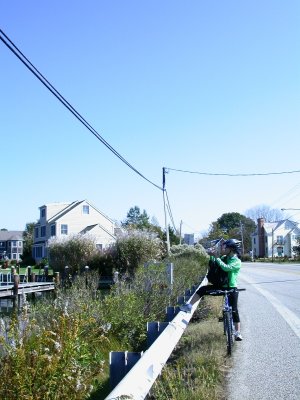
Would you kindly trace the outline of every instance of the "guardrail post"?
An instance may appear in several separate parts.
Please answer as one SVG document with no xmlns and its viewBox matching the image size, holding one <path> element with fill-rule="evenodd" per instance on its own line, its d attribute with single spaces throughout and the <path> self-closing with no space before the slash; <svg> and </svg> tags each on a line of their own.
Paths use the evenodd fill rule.
<svg viewBox="0 0 300 400">
<path fill-rule="evenodd" d="M 167 322 L 171 322 L 176 315 L 177 315 L 180 310 L 181 309 L 177 306 L 168 306 L 166 309 L 166 320 Z"/>
<path fill-rule="evenodd" d="M 189 300 L 190 296 L 186 296 L 187 295 L 183 296 L 178 296 L 177 299 L 177 304 L 181 305 L 185 303 L 185 302 Z"/>
<path fill-rule="evenodd" d="M 110 360 L 110 386 L 113 390 L 123 378 L 142 356 L 143 352 L 130 352 L 124 351 L 126 352 L 110 352 L 109 358 Z"/>
<path fill-rule="evenodd" d="M 147 322 L 147 347 L 149 348 L 163 331 L 169 324 L 169 322 L 163 322 L 156 321 L 152 322 Z"/>
</svg>

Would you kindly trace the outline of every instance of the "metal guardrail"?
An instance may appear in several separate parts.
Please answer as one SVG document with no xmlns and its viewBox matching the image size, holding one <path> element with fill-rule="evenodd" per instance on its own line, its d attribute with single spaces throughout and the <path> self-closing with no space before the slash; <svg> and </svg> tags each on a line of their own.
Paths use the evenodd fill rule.
<svg viewBox="0 0 300 400">
<path fill-rule="evenodd" d="M 180 311 L 178 313 L 168 325 L 162 331 L 158 337 L 149 348 L 149 349 L 142 354 L 140 358 L 125 376 L 105 399 L 106 400 L 115 400 L 124 398 L 138 400 L 145 399 L 151 388 L 181 337 L 187 327 L 190 320 L 199 303 L 200 299 L 193 306 L 191 314 Z M 202 286 L 207 284 L 207 280 L 205 277 L 196 290 Z"/>
</svg>

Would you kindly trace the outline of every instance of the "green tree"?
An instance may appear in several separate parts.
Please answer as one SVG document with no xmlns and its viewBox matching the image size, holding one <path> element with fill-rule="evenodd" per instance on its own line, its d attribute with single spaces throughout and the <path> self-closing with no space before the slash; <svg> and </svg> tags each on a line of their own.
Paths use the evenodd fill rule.
<svg viewBox="0 0 300 400">
<path fill-rule="evenodd" d="M 244 252 L 247 253 L 251 250 L 252 246 L 251 239 L 251 235 L 255 229 L 255 222 L 250 218 L 248 218 L 243 215 L 236 212 L 230 213 L 225 213 L 214 222 L 212 223 L 209 231 L 207 236 L 201 239 L 200 243 L 204 245 L 211 240 L 223 238 L 226 239 L 231 238 L 235 238 L 243 241 Z"/>
<path fill-rule="evenodd" d="M 22 261 L 22 264 L 27 265 L 33 265 L 35 264 L 35 260 L 32 256 L 32 248 L 34 240 L 34 231 L 35 223 L 33 222 L 29 222 L 31 223 L 27 223 L 25 227 L 25 231 L 23 233 L 23 240 L 24 238 L 23 247 L 23 253 L 21 257 Z"/>
<path fill-rule="evenodd" d="M 151 225 L 149 222 L 150 218 L 145 209 L 141 214 L 141 210 L 138 206 L 134 206 L 128 211 L 127 216 L 124 222 L 122 222 L 122 226 L 125 227 L 133 229 L 149 229 Z"/>
</svg>

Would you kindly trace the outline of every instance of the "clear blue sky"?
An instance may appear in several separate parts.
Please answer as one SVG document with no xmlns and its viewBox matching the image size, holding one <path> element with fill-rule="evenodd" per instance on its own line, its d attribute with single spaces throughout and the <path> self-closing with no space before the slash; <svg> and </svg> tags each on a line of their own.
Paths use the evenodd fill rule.
<svg viewBox="0 0 300 400">
<path fill-rule="evenodd" d="M 175 0 L 115 1 L 88 0 L 14 1 L 1 1 L 0 10 L 0 27 L 30 60 L 103 137 L 134 167 L 158 186 L 162 186 L 162 167 L 189 171 L 217 173 L 263 173 L 300 170 L 299 106 L 300 102 L 300 4 L 298 0 L 179 1 Z M 0 63 L 1 168 L 0 225 L 9 229 L 24 229 L 26 222 L 36 221 L 39 216 L 38 207 L 46 203 L 87 199 L 112 219 L 123 220 L 131 206 L 137 205 L 164 225 L 162 192 L 140 177 L 119 160 L 67 111 L 57 100 L 23 65 L 4 44 L 0 41 Z M 243 212 L 262 203 L 275 208 L 300 208 L 300 174 L 242 177 L 217 177 L 171 171 L 166 176 L 166 186 L 173 216 L 177 227 L 183 220 L 183 233 L 202 232 L 225 212 Z"/>
</svg>

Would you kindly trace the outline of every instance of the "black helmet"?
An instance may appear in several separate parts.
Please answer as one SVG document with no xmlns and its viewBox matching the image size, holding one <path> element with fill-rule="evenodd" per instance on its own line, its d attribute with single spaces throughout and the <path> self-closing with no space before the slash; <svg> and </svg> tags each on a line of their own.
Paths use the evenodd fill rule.
<svg viewBox="0 0 300 400">
<path fill-rule="evenodd" d="M 228 239 L 223 242 L 223 245 L 231 249 L 236 252 L 238 252 L 241 246 L 241 241 L 236 239 Z"/>
</svg>

